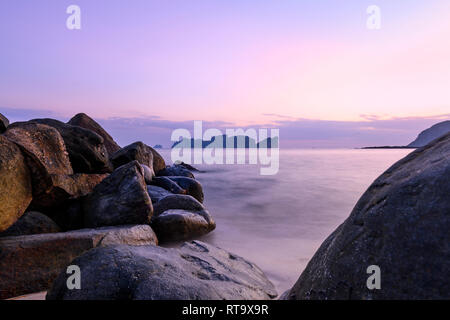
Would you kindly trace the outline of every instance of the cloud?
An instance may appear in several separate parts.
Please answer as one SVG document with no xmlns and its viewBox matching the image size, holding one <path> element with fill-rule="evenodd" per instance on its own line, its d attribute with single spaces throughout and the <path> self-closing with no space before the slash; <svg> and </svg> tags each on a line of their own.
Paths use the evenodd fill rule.
<svg viewBox="0 0 450 320">
<path fill-rule="evenodd" d="M 295 118 L 278 114 L 264 114 L 271 118 L 267 123 L 258 125 L 252 128 L 280 128 L 280 144 L 282 148 L 350 148 L 368 146 L 393 145 L 405 145 L 413 141 L 420 132 L 438 122 L 450 119 L 450 114 L 420 117 L 391 117 L 376 115 L 362 115 L 360 121 L 339 121 Z M 112 118 L 96 119 L 115 139 L 120 145 L 124 146 L 136 141 L 142 141 L 150 145 L 161 144 L 168 148 L 172 143 L 170 139 L 174 129 L 183 128 L 193 132 L 193 124 L 195 119 L 183 121 L 171 121 L 155 116 L 142 116 L 129 118 L 116 117 Z M 20 121 L 42 117 L 50 117 L 65 121 L 69 120 L 52 111 L 27 109 L 0 108 L 0 111 L 12 121 Z M 224 132 L 226 128 L 236 128 L 232 122 L 220 121 L 203 121 L 203 128 L 218 128 Z M 250 127 L 241 127 L 245 130 Z"/>
</svg>

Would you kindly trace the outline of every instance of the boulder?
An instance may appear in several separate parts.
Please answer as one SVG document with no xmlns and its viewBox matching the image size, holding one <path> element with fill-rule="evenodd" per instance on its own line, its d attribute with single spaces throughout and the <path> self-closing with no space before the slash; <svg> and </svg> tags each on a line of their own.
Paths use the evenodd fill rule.
<svg viewBox="0 0 450 320">
<path fill-rule="evenodd" d="M 166 165 L 164 160 L 162 156 L 153 148 L 148 146 L 148 147 L 151 151 L 153 155 L 153 169 L 155 173 L 156 173 L 166 168 Z"/>
<path fill-rule="evenodd" d="M 121 245 L 93 249 L 71 262 L 81 268 L 81 280 L 82 286 L 80 290 L 67 290 L 67 273 L 61 272 L 47 295 L 47 300 L 224 300 L 246 300 L 269 299 L 277 296 L 273 285 L 256 265 L 240 257 L 221 249 L 208 244 L 197 241 L 184 244 L 180 249 L 166 248 L 154 246 L 142 246 L 138 247 Z"/>
<path fill-rule="evenodd" d="M 149 185 L 147 187 L 147 190 L 153 204 L 159 201 L 163 198 L 170 195 L 174 195 L 165 189 L 157 186 Z"/>
<path fill-rule="evenodd" d="M 181 195 L 170 195 L 159 200 L 154 206 L 154 215 L 151 221 L 151 225 L 161 242 L 178 241 L 192 239 L 206 234 L 214 230 L 216 225 L 210 214 L 201 203 L 191 196 Z"/>
<path fill-rule="evenodd" d="M 148 146 L 141 142 L 136 142 L 129 145 L 119 150 L 111 155 L 111 161 L 114 167 L 117 168 L 130 162 L 136 161 L 153 169 L 153 154 Z"/>
<path fill-rule="evenodd" d="M 194 175 L 182 165 L 174 165 L 172 166 L 168 166 L 162 170 L 161 170 L 157 172 L 157 176 L 181 176 L 190 178 L 195 179 Z"/>
<path fill-rule="evenodd" d="M 141 166 L 143 170 L 145 183 L 148 185 L 151 184 L 152 180 L 155 175 L 152 169 L 146 165 L 141 164 Z"/>
<path fill-rule="evenodd" d="M 6 131 L 7 128 L 9 124 L 9 120 L 4 116 L 0 113 L 0 134 Z"/>
<path fill-rule="evenodd" d="M 3 136 L 0 136 L 0 222 L 0 232 L 4 231 L 17 221 L 17 220 L 25 211 L 29 205 L 32 199 L 32 190 L 30 173 L 24 157 L 18 146 Z"/>
<path fill-rule="evenodd" d="M 201 172 L 201 171 L 191 165 L 187 164 L 186 163 L 181 161 L 177 161 L 176 163 L 175 161 L 175 164 L 183 167 L 188 170 L 192 172 Z"/>
<path fill-rule="evenodd" d="M 289 294 L 289 299 L 450 299 L 450 245 L 450 134 L 448 134 L 413 152 L 395 164 L 374 181 L 358 202 L 347 220 L 325 240 L 308 265 Z M 368 267 L 376 264 L 380 269 L 381 289 L 368 290 L 367 283 L 369 276 Z"/>
<path fill-rule="evenodd" d="M 174 194 L 186 194 L 186 190 L 179 186 L 176 182 L 172 180 L 167 177 L 154 177 L 151 182 L 151 185 L 153 185 L 161 187 Z"/>
<path fill-rule="evenodd" d="M 86 227 L 95 227 L 119 225 L 134 224 L 145 224 L 149 222 L 153 213 L 152 203 L 147 191 L 147 187 L 144 180 L 143 170 L 137 161 L 133 161 L 116 169 L 112 174 L 95 187 L 92 193 L 87 196 L 83 202 L 84 219 Z"/>
<path fill-rule="evenodd" d="M 107 151 L 110 156 L 119 150 L 120 150 L 120 147 L 108 133 L 94 120 L 85 114 L 83 113 L 79 113 L 69 120 L 68 124 L 81 127 L 92 131 L 96 133 L 103 138 L 104 144 Z"/>
<path fill-rule="evenodd" d="M 44 124 L 53 127 L 58 130 L 64 140 L 66 147 L 73 169 L 75 173 L 108 173 L 112 171 L 111 165 L 110 165 L 108 153 L 105 147 L 103 138 L 93 131 L 77 126 L 70 125 L 54 119 L 36 119 L 29 121 L 31 122 Z"/>
<path fill-rule="evenodd" d="M 24 214 L 10 227 L 6 230 L 0 233 L 0 237 L 15 236 L 27 235 L 49 233 L 56 233 L 61 231 L 58 225 L 51 219 L 42 213 L 36 212 L 31 211 Z"/>
<path fill-rule="evenodd" d="M 171 175 L 170 180 L 171 180 L 175 182 L 182 188 L 186 190 L 186 194 L 192 196 L 200 202 L 203 203 L 204 199 L 204 195 L 202 185 L 197 181 L 191 178 L 185 177 L 172 177 Z"/>
<path fill-rule="evenodd" d="M 0 300 L 21 295 L 48 290 L 56 277 L 61 271 L 65 273 L 67 265 L 76 257 L 93 248 L 118 244 L 141 245 L 150 245 L 157 244 L 156 236 L 148 225 L 141 225 L 137 226 L 129 226 L 79 230 L 71 232 L 34 235 L 0 238 Z"/>
<path fill-rule="evenodd" d="M 15 143 L 19 146 L 26 157 L 28 166 L 31 172 L 32 180 L 33 198 L 32 207 L 39 210 L 59 205 L 62 202 L 69 198 L 75 198 L 91 192 L 94 187 L 105 178 L 106 174 L 74 174 L 71 165 L 64 141 L 60 134 L 55 128 L 42 124 L 30 122 L 13 123 L 4 134 L 7 138 Z"/>
</svg>

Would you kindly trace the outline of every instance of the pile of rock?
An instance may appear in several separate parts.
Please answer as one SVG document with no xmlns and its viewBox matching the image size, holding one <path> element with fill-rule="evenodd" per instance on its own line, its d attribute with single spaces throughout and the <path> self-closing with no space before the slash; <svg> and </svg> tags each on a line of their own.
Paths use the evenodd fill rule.
<svg viewBox="0 0 450 320">
<path fill-rule="evenodd" d="M 93 248 L 102 254 L 100 247 L 115 245 L 143 245 L 144 251 L 161 253 L 172 249 L 154 249 L 158 242 L 188 240 L 205 234 L 215 229 L 215 222 L 203 204 L 204 195 L 201 184 L 196 181 L 193 173 L 181 165 L 166 166 L 164 159 L 152 148 L 139 141 L 122 149 L 99 124 L 85 114 L 78 114 L 67 123 L 52 119 L 38 119 L 10 124 L 4 116 L 0 114 L 0 299 L 48 289 L 55 278 L 75 258 Z M 121 247 L 119 250 L 135 252 L 132 248 Z M 209 296 L 211 298 L 228 296 L 219 294 Z M 146 298 L 158 297 L 152 294 Z"/>
</svg>

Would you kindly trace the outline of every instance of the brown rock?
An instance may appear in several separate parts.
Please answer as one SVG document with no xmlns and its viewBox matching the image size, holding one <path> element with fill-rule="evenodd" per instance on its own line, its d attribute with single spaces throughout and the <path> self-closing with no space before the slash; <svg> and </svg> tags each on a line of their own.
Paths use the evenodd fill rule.
<svg viewBox="0 0 450 320">
<path fill-rule="evenodd" d="M 120 150 L 120 147 L 108 133 L 94 120 L 85 114 L 83 113 L 79 113 L 72 118 L 68 123 L 69 124 L 81 127 L 92 131 L 96 133 L 101 136 L 104 140 L 104 144 L 109 155 L 111 155 Z"/>
<path fill-rule="evenodd" d="M 14 237 L 8 237 L 0 239 L 0 299 L 8 298 L 30 293 L 48 290 L 56 276 L 76 257 L 93 248 L 117 244 L 140 245 L 157 245 L 157 239 L 151 228 L 147 225 L 114 227 L 95 229 L 87 229 L 63 233 L 44 234 Z"/>
<path fill-rule="evenodd" d="M 20 236 L 27 235 L 49 233 L 55 233 L 61 231 L 59 227 L 55 222 L 45 215 L 38 212 L 31 211 L 24 214 L 10 227 L 5 231 L 0 233 L 0 237 Z"/>
<path fill-rule="evenodd" d="M 31 182 L 30 173 L 20 150 L 14 143 L 10 142 L 7 138 L 0 136 L 0 232 L 4 231 L 12 225 L 26 210 L 32 199 Z"/>
<path fill-rule="evenodd" d="M 0 133 L 3 133 L 7 128 L 9 124 L 9 120 L 4 116 L 0 113 Z"/>
</svg>

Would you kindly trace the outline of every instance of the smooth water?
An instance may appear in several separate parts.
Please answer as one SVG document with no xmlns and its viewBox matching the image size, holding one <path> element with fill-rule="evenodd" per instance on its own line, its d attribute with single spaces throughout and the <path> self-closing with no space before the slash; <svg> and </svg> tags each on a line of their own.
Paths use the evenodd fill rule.
<svg viewBox="0 0 450 320">
<path fill-rule="evenodd" d="M 257 264 L 275 285 L 279 294 L 292 287 L 321 243 L 347 218 L 360 196 L 376 178 L 398 160 L 408 154 L 411 150 L 386 149 L 376 150 L 314 150 L 280 150 L 280 161 L 279 174 L 272 176 L 261 176 L 258 165 L 196 165 L 205 173 L 196 173 L 196 178 L 202 183 L 205 195 L 205 205 L 217 223 L 217 229 L 200 240 L 205 241 L 237 254 Z M 164 159 L 170 159 L 170 150 L 163 150 Z"/>
</svg>

